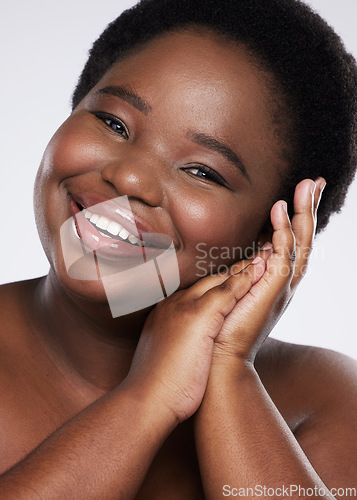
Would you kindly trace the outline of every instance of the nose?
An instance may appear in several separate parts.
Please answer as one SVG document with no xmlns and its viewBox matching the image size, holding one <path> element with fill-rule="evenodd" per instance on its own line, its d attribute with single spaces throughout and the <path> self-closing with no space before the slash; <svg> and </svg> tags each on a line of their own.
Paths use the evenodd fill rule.
<svg viewBox="0 0 357 500">
<path fill-rule="evenodd" d="M 142 200 L 148 205 L 155 207 L 160 206 L 164 197 L 163 172 L 160 173 L 160 160 L 149 156 L 144 154 L 127 155 L 108 162 L 102 167 L 101 172 L 103 180 L 113 185 L 119 195 L 126 195 L 129 199 L 134 198 Z"/>
</svg>

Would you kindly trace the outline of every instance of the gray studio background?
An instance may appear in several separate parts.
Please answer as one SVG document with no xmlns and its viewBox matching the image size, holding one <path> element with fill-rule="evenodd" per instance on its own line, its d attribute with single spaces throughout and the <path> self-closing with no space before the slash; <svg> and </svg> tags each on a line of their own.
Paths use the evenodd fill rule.
<svg viewBox="0 0 357 500">
<path fill-rule="evenodd" d="M 0 283 L 36 277 L 47 273 L 48 265 L 38 238 L 34 222 L 32 203 L 32 191 L 35 174 L 47 142 L 70 112 L 70 96 L 91 44 L 109 22 L 123 10 L 134 4 L 136 0 L 105 0 L 101 3 L 91 0 L 33 1 L 3 2 L 0 21 L 1 85 L 1 154 L 0 187 L 1 241 L 0 250 Z M 356 225 L 357 203 L 357 180 L 351 189 L 343 212 L 333 218 L 327 230 L 317 238 L 309 272 L 299 289 L 290 307 L 275 329 L 272 336 L 286 341 L 327 347 L 347 354 L 357 359 L 356 297 L 357 273 L 355 257 L 357 245 Z M 308 0 L 310 4 L 331 24 L 342 37 L 348 49 L 357 57 L 357 0 Z"/>
</svg>

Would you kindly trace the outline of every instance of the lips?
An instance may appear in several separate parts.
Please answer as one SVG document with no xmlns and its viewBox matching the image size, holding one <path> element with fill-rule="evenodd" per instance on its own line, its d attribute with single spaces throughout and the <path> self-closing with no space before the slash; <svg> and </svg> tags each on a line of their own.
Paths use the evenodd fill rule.
<svg viewBox="0 0 357 500">
<path fill-rule="evenodd" d="M 141 256 L 145 260 L 153 258 L 173 244 L 171 238 L 163 234 L 153 233 L 150 227 L 133 215 L 127 198 L 123 196 L 112 200 L 103 200 L 94 195 L 88 196 L 74 196 L 70 194 L 70 205 L 77 235 L 81 238 L 88 250 L 95 251 L 98 256 L 111 260 L 121 257 L 136 257 Z"/>
<path fill-rule="evenodd" d="M 101 198 L 96 195 L 71 195 L 72 200 L 78 204 L 83 209 L 87 209 L 94 211 L 95 206 L 95 213 L 106 217 L 120 224 L 128 230 L 132 234 L 138 235 L 138 229 L 142 232 L 155 232 L 136 217 L 131 212 L 129 204 L 124 202 L 126 197 L 122 197 L 110 200 Z M 120 198 L 125 198 L 121 203 L 118 201 Z"/>
</svg>

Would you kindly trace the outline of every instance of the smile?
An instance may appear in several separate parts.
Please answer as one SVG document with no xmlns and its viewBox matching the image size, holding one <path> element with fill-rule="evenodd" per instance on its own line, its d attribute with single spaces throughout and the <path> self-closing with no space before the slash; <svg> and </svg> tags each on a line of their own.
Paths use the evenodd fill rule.
<svg viewBox="0 0 357 500">
<path fill-rule="evenodd" d="M 95 252 L 97 256 L 104 259 L 115 260 L 125 258 L 138 258 L 143 259 L 146 252 L 155 249 L 144 247 L 144 242 L 140 240 L 138 231 L 137 236 L 134 235 L 135 225 L 130 233 L 123 225 L 127 223 L 124 218 L 121 223 L 113 220 L 109 217 L 84 208 L 79 203 L 71 200 L 71 208 L 73 219 L 73 229 L 76 235 L 83 243 L 87 251 L 91 252 Z M 119 234 L 114 235 L 108 231 L 109 225 L 111 230 Z M 102 211 L 108 207 L 98 207 L 98 211 Z M 114 213 L 118 220 L 119 216 Z M 136 236 L 134 241 L 133 236 Z"/>
<path fill-rule="evenodd" d="M 126 229 L 118 223 L 106 217 L 92 212 L 88 210 L 85 210 L 84 213 L 85 218 L 88 219 L 91 224 L 98 229 L 100 234 L 104 237 L 109 238 L 116 239 L 120 241 L 126 241 L 132 244 L 132 245 L 141 246 L 145 245 L 145 242 L 140 240 L 139 238 L 132 234 Z"/>
<path fill-rule="evenodd" d="M 136 222 L 129 205 L 125 206 L 125 200 L 118 199 L 114 200 L 108 200 L 98 203 L 91 203 L 88 199 L 85 207 L 81 200 L 75 199 L 70 195 L 70 209 L 72 217 L 71 230 L 75 237 L 82 242 L 84 252 L 94 252 L 97 257 L 107 260 L 113 260 L 124 265 L 123 259 L 146 261 L 155 258 L 172 245 L 172 239 L 167 235 L 158 233 L 146 232 L 149 228 L 145 227 L 142 222 Z"/>
</svg>

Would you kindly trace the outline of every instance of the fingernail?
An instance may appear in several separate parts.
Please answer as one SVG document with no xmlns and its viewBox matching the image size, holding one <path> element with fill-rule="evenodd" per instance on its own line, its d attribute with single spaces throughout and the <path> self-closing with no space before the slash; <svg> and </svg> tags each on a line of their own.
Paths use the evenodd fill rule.
<svg viewBox="0 0 357 500">
<path fill-rule="evenodd" d="M 322 185 L 318 188 L 320 189 L 319 196 L 316 206 L 315 210 L 317 211 L 319 207 L 322 196 L 322 194 L 324 190 L 327 183 L 325 182 L 327 181 L 323 181 Z"/>
<path fill-rule="evenodd" d="M 316 185 L 314 182 L 312 186 L 311 184 L 311 194 L 314 195 L 316 189 Z"/>
<path fill-rule="evenodd" d="M 258 256 L 250 263 L 253 265 L 257 264 L 262 261 L 264 260 L 260 257 Z"/>
<path fill-rule="evenodd" d="M 287 214 L 288 212 L 287 207 L 287 203 L 284 201 L 282 201 L 281 206 L 282 210 Z"/>
<path fill-rule="evenodd" d="M 320 195 L 321 195 L 326 186 L 327 182 L 326 184 L 326 181 L 325 181 L 320 188 Z"/>
<path fill-rule="evenodd" d="M 262 250 L 269 250 L 273 248 L 273 244 L 271 242 L 267 242 L 259 249 Z"/>
</svg>

